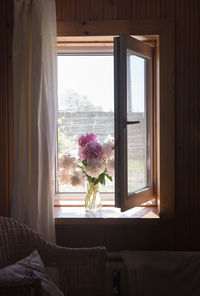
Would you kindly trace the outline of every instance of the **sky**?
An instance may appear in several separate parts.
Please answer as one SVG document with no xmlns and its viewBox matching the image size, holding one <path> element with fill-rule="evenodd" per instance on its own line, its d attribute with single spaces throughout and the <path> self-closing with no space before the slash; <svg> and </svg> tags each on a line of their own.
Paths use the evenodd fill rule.
<svg viewBox="0 0 200 296">
<path fill-rule="evenodd" d="M 70 89 L 76 91 L 81 97 L 86 96 L 91 102 L 97 106 L 101 106 L 104 112 L 114 111 L 114 73 L 113 56 L 66 56 L 58 56 L 58 98 L 64 97 L 66 92 Z M 130 64 L 131 68 L 131 82 L 132 112 L 142 112 L 144 109 L 144 59 L 135 56 L 131 56 L 131 60 Z"/>
<path fill-rule="evenodd" d="M 72 89 L 79 93 L 82 97 L 85 96 L 94 104 L 98 106 L 101 106 L 103 111 L 114 111 L 114 93 L 113 66 L 113 56 L 58 56 L 58 95 L 59 97 L 63 96 L 68 89 Z"/>
</svg>

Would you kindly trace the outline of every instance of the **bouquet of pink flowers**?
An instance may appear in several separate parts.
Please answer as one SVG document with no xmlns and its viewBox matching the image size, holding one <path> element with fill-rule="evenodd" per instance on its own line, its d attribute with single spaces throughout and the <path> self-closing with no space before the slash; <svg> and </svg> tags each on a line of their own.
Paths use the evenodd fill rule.
<svg viewBox="0 0 200 296">
<path fill-rule="evenodd" d="M 114 139 L 108 136 L 102 145 L 98 141 L 96 135 L 92 133 L 88 133 L 79 137 L 78 142 L 78 155 L 79 157 L 78 162 L 75 157 L 65 153 L 59 161 L 59 166 L 60 170 L 59 174 L 60 182 L 63 183 L 70 183 L 74 186 L 79 185 L 84 185 L 84 177 L 86 177 L 89 186 L 88 187 L 86 196 L 85 201 L 85 207 L 91 209 L 94 207 L 96 200 L 96 196 L 98 192 L 98 183 L 105 185 L 106 179 L 107 178 L 111 181 L 114 174 Z"/>
<path fill-rule="evenodd" d="M 108 137 L 102 145 L 98 142 L 97 136 L 92 133 L 90 134 L 87 133 L 86 135 L 82 135 L 78 140 L 79 152 L 78 154 L 81 162 L 81 164 L 77 166 L 79 167 L 87 178 L 88 181 L 94 183 L 95 185 L 99 183 L 105 185 L 105 180 L 106 176 L 112 182 L 112 177 L 114 170 L 114 141 L 112 138 Z"/>
</svg>

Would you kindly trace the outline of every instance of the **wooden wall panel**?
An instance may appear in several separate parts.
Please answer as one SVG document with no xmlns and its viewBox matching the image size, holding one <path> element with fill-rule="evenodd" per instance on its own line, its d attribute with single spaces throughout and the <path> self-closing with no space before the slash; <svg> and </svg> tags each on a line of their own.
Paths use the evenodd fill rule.
<svg viewBox="0 0 200 296">
<path fill-rule="evenodd" d="M 176 23 L 176 100 L 175 104 L 176 124 L 176 159 L 175 163 L 176 171 L 176 236 L 175 240 L 177 249 L 187 250 L 198 245 L 199 240 L 195 229 L 195 225 L 199 225 L 200 221 L 198 213 L 200 209 L 199 198 L 199 159 L 198 157 L 199 145 L 197 132 L 199 129 L 198 113 L 199 109 L 198 96 L 199 92 L 198 73 L 198 57 L 197 53 L 199 49 L 198 38 L 195 39 L 195 35 L 199 37 L 198 26 L 199 28 L 197 11 L 199 11 L 198 0 L 187 1 L 189 0 L 139 0 L 125 1 L 117 0 L 117 9 L 111 9 L 110 3 L 116 3 L 116 1 L 111 2 L 104 0 L 104 19 L 116 19 L 116 10 L 118 19 L 129 19 L 132 14 L 132 19 L 173 19 Z M 110 7 L 109 13 L 106 12 L 106 7 Z M 97 15 L 94 18 L 99 19 Z"/>
<path fill-rule="evenodd" d="M 101 0 L 103 1 L 95 0 L 56 0 L 57 14 L 58 20 L 82 20 L 80 21 L 89 20 L 99 20 L 106 19 L 104 20 L 125 19 L 158 19 L 160 18 L 165 19 L 169 18 L 173 20 L 175 11 L 175 0 L 110 0 Z"/>
<path fill-rule="evenodd" d="M 62 4 L 61 0 L 56 0 L 56 16 L 58 21 L 61 21 L 62 19 Z"/>
<path fill-rule="evenodd" d="M 104 20 L 113 20 L 117 19 L 118 5 L 118 4 L 117 0 L 104 0 Z"/>
<path fill-rule="evenodd" d="M 7 82 L 7 75 L 6 58 L 7 56 L 6 51 L 7 47 L 6 42 L 6 34 L 7 30 L 6 25 L 6 8 L 5 3 L 3 0 L 0 5 L 0 10 L 1 14 L 0 17 L 0 40 L 1 38 L 0 47 L 0 70 L 1 68 L 0 77 L 0 116 L 1 120 L 0 137 L 1 141 L 0 142 L 0 155 L 1 159 L 0 166 L 0 198 L 1 196 L 0 203 L 0 215 L 3 215 L 8 212 L 8 205 L 6 197 L 8 195 L 6 183 L 7 183 L 6 173 L 5 168 L 6 170 L 6 151 L 5 149 L 6 143 L 5 143 L 7 139 L 5 134 L 7 129 L 7 124 L 5 116 L 6 107 L 5 103 L 7 98 L 7 88 L 6 90 Z"/>
<path fill-rule="evenodd" d="M 0 40 L 1 38 L 0 47 L 0 70 L 0 119 L 1 123 L 0 128 L 0 170 L 0 216 L 9 216 L 10 212 L 10 204 L 12 192 L 12 167 L 13 163 L 12 154 L 13 151 L 12 138 L 12 88 L 11 71 L 12 73 L 11 54 L 12 48 L 11 43 L 12 37 L 11 33 L 12 29 L 12 4 L 11 0 L 6 1 L 0 1 Z"/>
<path fill-rule="evenodd" d="M 200 73 L 200 8 L 200 0 L 191 0 L 190 3 L 191 10 L 190 11 L 191 16 L 190 23 L 190 31 L 189 35 L 190 39 L 190 64 L 189 73 L 190 91 L 189 95 L 190 99 L 190 108 L 188 111 L 190 114 L 190 165 L 189 171 L 190 177 L 190 218 L 191 222 L 190 229 L 190 248 L 194 250 L 200 250 L 200 237 L 199 233 L 200 225 Z"/>
<path fill-rule="evenodd" d="M 70 21 L 75 20 L 76 11 L 75 4 L 76 6 L 76 1 L 74 0 L 62 0 L 61 5 L 61 18 L 62 20 L 66 20 Z"/>
<path fill-rule="evenodd" d="M 200 49 L 200 30 L 199 32 L 200 25 L 199 21 L 200 17 L 200 0 L 126 0 L 105 0 L 101 1 L 93 0 L 56 0 L 58 20 L 69 21 L 104 20 L 129 19 L 129 18 L 142 20 L 155 18 L 168 19 L 174 19 L 176 23 L 176 100 L 175 104 L 176 124 L 176 160 L 175 164 L 176 170 L 176 193 L 175 197 L 176 201 L 176 236 L 175 241 L 176 245 L 176 249 L 189 250 L 189 249 L 200 250 L 200 240 L 199 236 L 200 218 L 200 159 L 199 155 L 200 147 L 200 98 L 200 86 L 199 79 L 200 59 L 199 55 Z M 0 36 L 1 40 L 0 45 L 0 118 L 1 122 L 0 133 L 0 215 L 9 215 L 11 193 L 13 156 L 12 151 L 12 51 L 11 43 L 12 37 L 12 0 L 0 1 Z M 157 234 L 161 237 L 160 231 L 157 227 L 153 227 L 150 232 L 153 238 L 147 245 L 150 248 L 154 249 L 158 246 L 171 248 L 174 244 L 174 237 L 172 233 L 163 234 L 163 245 L 158 245 Z M 117 236 L 118 230 L 115 225 L 107 229 L 107 244 L 117 243 L 118 238 Z M 135 244 L 133 240 L 129 238 L 125 234 L 122 247 L 139 248 L 139 241 Z M 132 226 L 129 226 L 127 231 L 130 238 L 132 233 Z M 141 228 L 144 237 L 147 233 L 146 229 Z M 101 231 L 102 239 L 105 228 L 101 227 Z M 170 245 L 166 243 L 167 239 L 172 240 Z M 73 228 L 68 227 L 68 230 L 73 232 Z M 121 225 L 120 230 L 125 231 Z M 140 237 L 141 242 L 144 243 L 141 236 Z"/>
<path fill-rule="evenodd" d="M 128 19 L 132 19 L 132 5 L 133 1 L 131 0 L 125 0 L 127 1 L 122 0 L 118 0 L 118 19 L 122 19 L 126 20 Z"/>
<path fill-rule="evenodd" d="M 158 223 L 147 223 L 143 224 L 139 222 L 133 225 L 125 222 L 117 223 L 110 223 L 106 224 L 106 222 L 98 223 L 85 222 L 81 223 L 81 220 L 78 224 L 78 222 L 66 224 L 56 224 L 56 240 L 58 244 L 62 246 L 73 247 L 93 247 L 98 245 L 102 245 L 106 247 L 108 251 L 133 250 L 137 250 L 141 249 L 141 245 L 143 250 L 166 249 L 170 250 L 174 248 L 174 236 L 172 230 L 173 226 L 163 224 L 162 226 Z"/>
<path fill-rule="evenodd" d="M 85 21 L 89 20 L 90 18 L 90 0 L 76 0 L 76 20 L 84 22 Z"/>
<path fill-rule="evenodd" d="M 189 219 L 190 197 L 190 174 L 189 170 L 190 166 L 190 157 L 189 153 L 190 149 L 190 116 L 189 112 L 190 102 L 189 86 L 190 76 L 189 72 L 190 68 L 190 41 L 189 37 L 190 33 L 190 2 L 186 0 L 177 0 L 176 3 L 176 195 L 175 193 L 176 199 L 176 243 L 177 249 L 189 249 L 189 239 L 190 223 Z"/>
<path fill-rule="evenodd" d="M 104 2 L 103 1 L 95 0 L 90 0 L 90 20 L 103 20 L 103 16 L 104 6 L 103 7 Z"/>
<path fill-rule="evenodd" d="M 135 17 L 135 19 L 146 19 L 147 15 L 147 1 L 150 1 L 148 0 L 135 0 L 133 5 L 133 11 L 135 11 L 134 15 Z"/>
<path fill-rule="evenodd" d="M 176 1 L 174 0 L 160 0 L 160 11 L 161 19 L 174 19 L 175 15 L 175 9 Z"/>
<path fill-rule="evenodd" d="M 132 19 L 135 20 L 137 19 L 137 1 L 132 1 Z"/>
<path fill-rule="evenodd" d="M 150 19 L 160 19 L 160 0 L 150 0 L 152 1 L 147 1 L 147 18 Z"/>
<path fill-rule="evenodd" d="M 14 142 L 13 133 L 14 129 L 13 122 L 13 89 L 12 68 L 12 47 L 13 25 L 13 2 L 12 0 L 8 0 L 7 3 L 7 56 L 8 54 L 7 63 L 8 74 L 7 77 L 7 102 L 8 110 L 7 108 L 8 114 L 7 112 L 8 132 L 7 130 L 8 136 L 8 145 L 7 149 L 8 157 L 8 205 L 9 209 L 8 213 L 10 217 L 11 213 L 12 199 L 13 176 L 14 156 Z"/>
</svg>

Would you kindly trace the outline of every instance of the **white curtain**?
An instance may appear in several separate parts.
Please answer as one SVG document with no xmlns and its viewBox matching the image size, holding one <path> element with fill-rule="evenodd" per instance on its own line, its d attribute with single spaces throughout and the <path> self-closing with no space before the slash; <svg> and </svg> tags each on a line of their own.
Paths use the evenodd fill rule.
<svg viewBox="0 0 200 296">
<path fill-rule="evenodd" d="M 34 229 L 38 230 L 49 240 L 54 241 L 55 233 L 55 227 L 53 217 L 53 204 L 55 165 L 56 129 L 57 105 L 57 68 L 56 45 L 56 15 L 55 0 L 14 0 L 14 21 L 13 44 L 13 85 L 14 107 L 14 180 L 13 199 L 12 216 L 17 219 L 27 224 Z"/>
</svg>

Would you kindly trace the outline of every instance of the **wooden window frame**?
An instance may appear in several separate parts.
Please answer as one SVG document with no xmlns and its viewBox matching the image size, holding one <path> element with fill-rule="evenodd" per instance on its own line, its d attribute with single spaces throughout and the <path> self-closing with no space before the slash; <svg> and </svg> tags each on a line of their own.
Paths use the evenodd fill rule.
<svg viewBox="0 0 200 296">
<path fill-rule="evenodd" d="M 69 21 L 62 21 L 57 23 L 57 32 L 58 36 L 104 36 L 119 35 L 121 31 L 129 35 L 140 36 L 148 36 L 148 40 L 157 35 L 159 39 L 159 44 L 156 45 L 156 58 L 155 73 L 158 83 L 154 86 L 157 106 L 155 111 L 156 115 L 156 119 L 155 128 L 157 136 L 156 145 L 156 151 L 157 157 L 155 165 L 157 169 L 156 188 L 157 204 L 160 214 L 160 218 L 163 220 L 170 220 L 174 219 L 175 205 L 175 187 L 174 183 L 175 175 L 175 124 L 174 115 L 175 103 L 174 98 L 175 94 L 174 89 L 175 76 L 174 72 L 175 62 L 175 43 L 174 22 L 169 20 L 145 20 L 125 21 L 91 21 L 87 22 Z"/>
<path fill-rule="evenodd" d="M 156 200 L 155 188 L 156 178 L 156 168 L 154 168 L 154 160 L 156 157 L 154 148 L 156 145 L 156 138 L 154 134 L 154 129 L 156 116 L 154 116 L 154 100 L 155 100 L 153 87 L 154 81 L 154 46 L 138 40 L 129 35 L 120 32 L 120 36 L 114 38 L 115 69 L 114 73 L 115 79 L 115 135 L 116 146 L 115 147 L 115 205 L 125 211 L 134 207 L 139 206 L 154 199 Z M 150 77 L 145 76 L 145 89 L 146 87 L 146 82 L 149 87 L 149 93 L 145 96 L 145 100 L 148 106 L 147 109 L 147 120 L 150 119 L 147 125 L 148 133 L 150 137 L 150 158 L 151 162 L 150 173 L 150 182 L 143 188 L 131 193 L 128 193 L 128 174 L 127 165 L 128 167 L 127 158 L 128 145 L 127 138 L 127 64 L 127 50 L 131 50 L 136 55 L 148 60 L 148 64 L 145 67 L 145 72 L 148 68 Z"/>
</svg>

